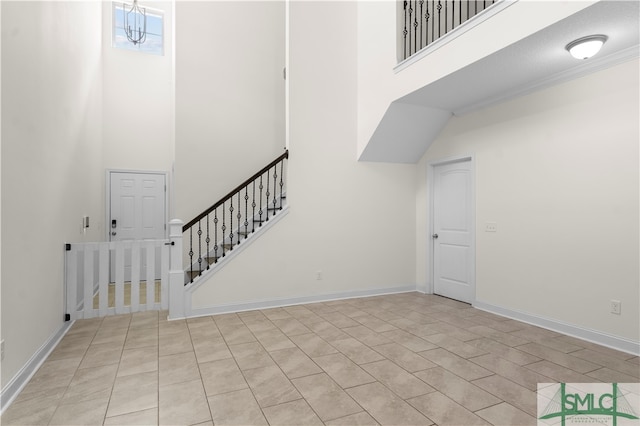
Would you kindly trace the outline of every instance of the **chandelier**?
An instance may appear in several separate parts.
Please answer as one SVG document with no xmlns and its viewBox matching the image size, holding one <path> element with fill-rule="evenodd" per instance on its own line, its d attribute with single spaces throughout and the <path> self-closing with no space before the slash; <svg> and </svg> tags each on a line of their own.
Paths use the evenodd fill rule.
<svg viewBox="0 0 640 426">
<path fill-rule="evenodd" d="M 124 24 L 124 28 L 128 41 L 132 42 L 135 45 L 145 43 L 147 33 L 146 28 L 146 8 L 141 8 L 138 4 L 138 0 L 133 0 L 133 4 L 127 4 L 123 3 Z"/>
</svg>

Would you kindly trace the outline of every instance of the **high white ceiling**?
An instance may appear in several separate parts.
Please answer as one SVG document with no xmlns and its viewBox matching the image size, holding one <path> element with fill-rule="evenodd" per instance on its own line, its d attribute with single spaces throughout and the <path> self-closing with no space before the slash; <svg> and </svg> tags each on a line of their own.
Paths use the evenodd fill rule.
<svg viewBox="0 0 640 426">
<path fill-rule="evenodd" d="M 392 105 L 398 103 L 419 106 L 423 109 L 437 111 L 437 116 L 429 119 L 438 131 L 444 127 L 451 114 L 459 115 L 593 72 L 640 56 L 640 0 L 614 0 L 599 2 L 466 67 L 396 100 Z M 402 154 L 397 137 L 387 139 L 380 136 L 392 134 L 396 125 L 391 107 L 377 129 L 385 129 L 383 133 L 376 131 L 360 159 L 366 161 L 381 161 L 411 163 L 418 161 L 437 135 L 432 133 L 420 138 L 418 148 L 415 141 L 410 141 L 411 151 Z M 593 34 L 604 34 L 609 38 L 600 52 L 591 59 L 582 61 L 574 59 L 564 47 L 573 40 Z M 389 143 L 396 145 L 393 155 L 383 146 Z M 405 128 L 395 134 L 414 134 Z M 384 152 L 386 159 L 374 154 Z"/>
</svg>

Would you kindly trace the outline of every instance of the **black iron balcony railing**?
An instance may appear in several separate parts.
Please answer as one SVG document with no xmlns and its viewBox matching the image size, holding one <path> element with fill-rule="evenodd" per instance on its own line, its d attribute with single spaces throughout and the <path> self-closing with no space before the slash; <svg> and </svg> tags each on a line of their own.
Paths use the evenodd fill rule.
<svg viewBox="0 0 640 426">
<path fill-rule="evenodd" d="M 401 5 L 402 9 L 403 23 L 401 28 L 399 28 L 402 42 L 400 59 L 404 60 L 421 50 L 495 3 L 498 0 L 405 0 Z"/>
</svg>

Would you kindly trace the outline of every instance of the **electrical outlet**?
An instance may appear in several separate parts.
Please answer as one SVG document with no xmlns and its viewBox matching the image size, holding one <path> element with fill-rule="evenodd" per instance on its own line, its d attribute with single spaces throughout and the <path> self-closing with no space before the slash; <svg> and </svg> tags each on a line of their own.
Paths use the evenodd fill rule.
<svg viewBox="0 0 640 426">
<path fill-rule="evenodd" d="M 6 341 L 2 340 L 0 342 L 0 360 L 3 360 L 5 355 L 5 342 Z"/>
<path fill-rule="evenodd" d="M 318 270 L 316 273 L 316 280 L 322 280 L 323 278 L 323 274 L 321 270 Z"/>
<path fill-rule="evenodd" d="M 495 222 L 486 222 L 485 231 L 486 232 L 497 232 L 497 223 Z"/>
<path fill-rule="evenodd" d="M 611 313 L 614 314 L 620 315 L 621 313 L 621 301 L 617 300 L 612 300 L 610 301 L 611 305 Z"/>
</svg>

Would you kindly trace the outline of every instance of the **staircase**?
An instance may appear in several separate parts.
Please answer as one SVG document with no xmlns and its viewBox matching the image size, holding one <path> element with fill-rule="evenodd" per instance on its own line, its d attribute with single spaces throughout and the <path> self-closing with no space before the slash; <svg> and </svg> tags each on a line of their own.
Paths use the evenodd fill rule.
<svg viewBox="0 0 640 426">
<path fill-rule="evenodd" d="M 184 286 L 191 285 L 214 273 L 235 256 L 240 249 L 253 241 L 258 235 L 266 230 L 266 225 L 286 210 L 285 176 L 286 172 L 284 165 L 289 156 L 288 150 L 283 154 L 254 174 L 217 202 L 183 226 L 184 262 L 187 266 L 184 273 Z"/>
</svg>

